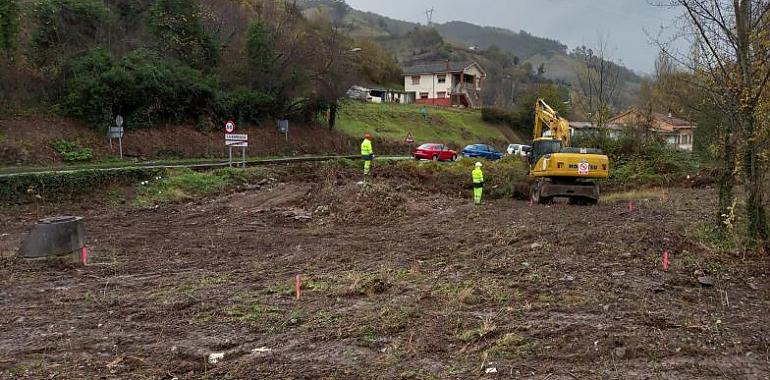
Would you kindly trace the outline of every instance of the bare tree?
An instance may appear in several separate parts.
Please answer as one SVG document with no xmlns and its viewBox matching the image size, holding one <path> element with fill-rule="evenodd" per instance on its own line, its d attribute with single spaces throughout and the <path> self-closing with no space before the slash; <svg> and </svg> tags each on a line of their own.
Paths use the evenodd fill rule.
<svg viewBox="0 0 770 380">
<path fill-rule="evenodd" d="M 322 107 L 329 110 L 329 128 L 334 129 L 340 100 L 359 77 L 359 69 L 356 64 L 357 57 L 361 52 L 361 48 L 355 48 L 351 45 L 353 41 L 343 33 L 339 24 L 327 22 L 323 19 L 314 25 L 314 51 L 315 63 L 312 77 L 316 85 L 316 97 Z"/>
<path fill-rule="evenodd" d="M 694 50 L 684 53 L 673 51 L 665 44 L 660 44 L 663 52 L 692 71 L 693 84 L 706 93 L 713 104 L 724 115 L 723 166 L 720 178 L 720 207 L 731 204 L 732 192 L 735 168 L 743 175 L 747 194 L 746 209 L 750 242 L 767 242 L 767 223 L 765 214 L 763 185 L 766 162 L 762 158 L 767 149 L 763 131 L 757 128 L 759 124 L 756 119 L 758 106 L 770 80 L 770 49 L 768 42 L 768 31 L 770 27 L 770 0 L 671 0 L 664 5 L 683 9 L 683 24 L 681 36 L 689 41 Z"/>
<path fill-rule="evenodd" d="M 612 58 L 609 53 L 607 39 L 599 38 L 596 50 L 584 47 L 576 49 L 575 52 L 584 63 L 577 73 L 580 95 L 577 102 L 582 111 L 589 116 L 590 120 L 601 128 L 606 125 L 612 115 L 612 106 L 616 103 L 618 92 L 620 88 L 620 66 L 612 62 Z"/>
</svg>

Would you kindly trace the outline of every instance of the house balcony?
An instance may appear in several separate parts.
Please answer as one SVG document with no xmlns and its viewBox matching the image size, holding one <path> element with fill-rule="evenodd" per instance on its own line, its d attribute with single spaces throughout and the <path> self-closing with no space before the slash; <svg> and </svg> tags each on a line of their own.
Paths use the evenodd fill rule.
<svg viewBox="0 0 770 380">
<path fill-rule="evenodd" d="M 472 83 L 458 83 L 452 87 L 451 91 L 451 95 L 453 99 L 459 99 L 461 104 L 467 107 L 472 108 L 476 108 L 480 107 L 480 92 L 476 88 L 476 86 Z"/>
</svg>

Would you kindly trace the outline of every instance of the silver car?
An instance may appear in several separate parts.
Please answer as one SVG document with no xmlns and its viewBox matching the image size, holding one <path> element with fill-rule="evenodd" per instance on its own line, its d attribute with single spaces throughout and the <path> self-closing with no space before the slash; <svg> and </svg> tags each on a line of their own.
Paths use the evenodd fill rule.
<svg viewBox="0 0 770 380">
<path fill-rule="evenodd" d="M 507 150 L 507 155 L 527 156 L 527 152 L 531 147 L 527 145 L 519 144 L 509 144 Z"/>
</svg>

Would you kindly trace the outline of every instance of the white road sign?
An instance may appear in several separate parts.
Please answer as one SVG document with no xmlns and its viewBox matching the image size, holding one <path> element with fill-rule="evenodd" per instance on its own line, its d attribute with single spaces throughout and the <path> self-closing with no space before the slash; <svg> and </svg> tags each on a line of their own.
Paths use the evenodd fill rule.
<svg viewBox="0 0 770 380">
<path fill-rule="evenodd" d="M 119 139 L 123 137 L 124 131 L 125 130 L 121 127 L 109 127 L 109 132 L 108 130 L 109 138 L 113 139 L 115 138 Z"/>
<path fill-rule="evenodd" d="M 248 134 L 225 134 L 225 145 L 229 147 L 248 147 Z"/>
<path fill-rule="evenodd" d="M 225 125 L 225 129 L 226 133 L 230 134 L 234 132 L 235 130 L 235 126 L 234 122 L 230 120 L 231 121 L 227 121 Z"/>
</svg>

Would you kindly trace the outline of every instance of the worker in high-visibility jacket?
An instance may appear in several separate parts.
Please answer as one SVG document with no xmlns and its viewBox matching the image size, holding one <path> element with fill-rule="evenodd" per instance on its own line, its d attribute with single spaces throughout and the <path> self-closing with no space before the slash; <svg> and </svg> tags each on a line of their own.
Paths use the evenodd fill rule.
<svg viewBox="0 0 770 380">
<path fill-rule="evenodd" d="M 364 177 L 370 175 L 372 162 L 374 158 L 374 154 L 372 146 L 372 136 L 368 133 L 364 134 L 364 139 L 361 145 L 361 153 L 362 159 L 364 163 Z"/>
<path fill-rule="evenodd" d="M 482 200 L 483 189 L 484 183 L 484 175 L 482 169 L 482 163 L 476 161 L 475 168 L 472 172 L 473 187 L 474 197 L 474 201 L 476 205 L 480 205 Z"/>
</svg>

